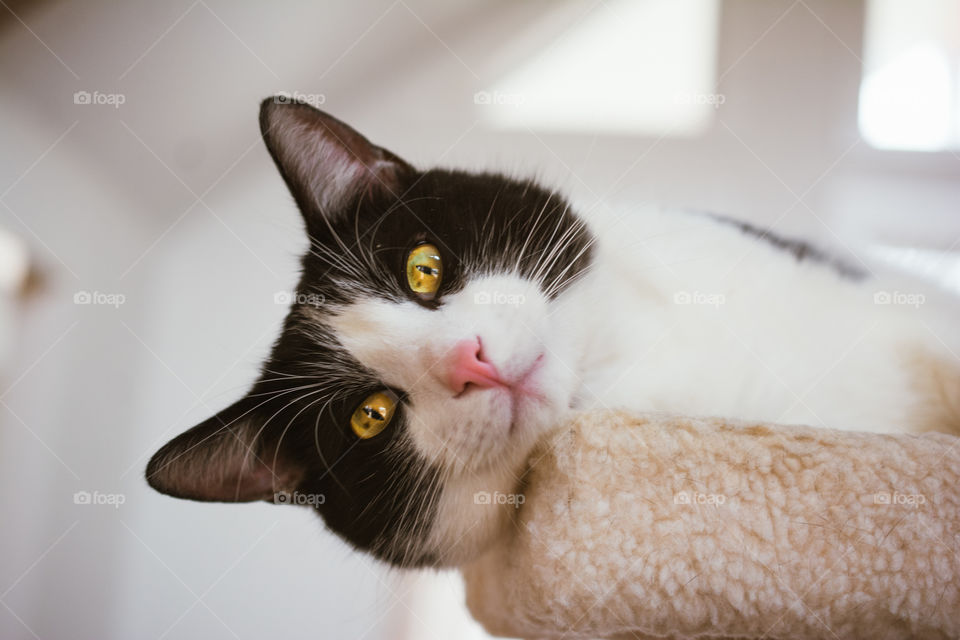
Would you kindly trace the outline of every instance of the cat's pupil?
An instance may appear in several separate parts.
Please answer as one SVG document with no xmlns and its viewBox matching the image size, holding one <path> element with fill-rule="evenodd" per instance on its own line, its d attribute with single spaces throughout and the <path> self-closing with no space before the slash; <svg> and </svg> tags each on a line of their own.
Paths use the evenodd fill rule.
<svg viewBox="0 0 960 640">
<path fill-rule="evenodd" d="M 416 265 L 416 269 L 425 274 L 429 275 L 434 276 L 438 275 L 438 269 L 430 267 L 426 265 Z"/>
<path fill-rule="evenodd" d="M 385 419 L 384 416 L 371 407 L 367 406 L 363 408 L 363 412 L 367 414 L 367 416 L 373 419 L 381 421 Z"/>
</svg>

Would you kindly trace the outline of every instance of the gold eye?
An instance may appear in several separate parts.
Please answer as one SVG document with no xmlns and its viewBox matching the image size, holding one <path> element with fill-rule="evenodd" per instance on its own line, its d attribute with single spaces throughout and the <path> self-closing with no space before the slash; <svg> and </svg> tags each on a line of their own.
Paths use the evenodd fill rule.
<svg viewBox="0 0 960 640">
<path fill-rule="evenodd" d="M 382 432 L 389 424 L 393 417 L 398 399 L 396 395 L 387 389 L 370 395 L 356 408 L 351 417 L 351 428 L 360 439 L 370 439 Z"/>
<path fill-rule="evenodd" d="M 439 289 L 442 278 L 442 261 L 437 247 L 431 244 L 421 244 L 413 249 L 408 256 L 406 266 L 407 281 L 410 289 L 420 297 L 427 300 L 433 299 Z"/>
</svg>

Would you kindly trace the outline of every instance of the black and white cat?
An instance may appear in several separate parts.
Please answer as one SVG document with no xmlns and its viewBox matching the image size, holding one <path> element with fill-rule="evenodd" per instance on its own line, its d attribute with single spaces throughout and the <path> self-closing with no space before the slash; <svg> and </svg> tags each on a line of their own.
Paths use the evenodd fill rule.
<svg viewBox="0 0 960 640">
<path fill-rule="evenodd" d="M 215 501 L 274 500 L 278 492 L 306 494 L 330 528 L 358 548 L 401 566 L 455 565 L 475 557 L 507 521 L 507 510 L 474 499 L 478 492 L 516 492 L 532 446 L 572 410 L 609 407 L 705 414 L 866 430 L 960 430 L 960 344 L 956 320 L 926 296 L 924 305 L 880 304 L 896 285 L 878 280 L 866 269 L 844 267 L 801 243 L 774 238 L 741 224 L 700 214 L 635 210 L 616 220 L 583 220 L 561 196 L 530 181 L 438 169 L 419 171 L 343 123 L 307 105 L 267 100 L 262 104 L 260 122 L 264 140 L 303 215 L 310 244 L 294 304 L 261 375 L 245 397 L 165 445 L 148 464 L 147 479 L 155 489 L 176 497 Z"/>
</svg>

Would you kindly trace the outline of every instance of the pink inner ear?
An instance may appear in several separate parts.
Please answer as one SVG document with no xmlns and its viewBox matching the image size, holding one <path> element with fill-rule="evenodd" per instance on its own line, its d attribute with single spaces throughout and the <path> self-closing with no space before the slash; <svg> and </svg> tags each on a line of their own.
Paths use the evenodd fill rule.
<svg viewBox="0 0 960 640">
<path fill-rule="evenodd" d="M 299 474 L 288 468 L 278 459 L 276 469 L 271 469 L 268 464 L 274 460 L 273 454 L 261 453 L 260 458 L 245 461 L 248 468 L 224 478 L 219 487 L 211 487 L 211 500 L 232 501 L 240 502 L 262 500 L 273 501 L 277 492 L 292 491 L 299 482 Z"/>
<path fill-rule="evenodd" d="M 188 485 L 182 477 L 174 486 L 168 487 L 166 492 L 182 497 L 206 501 L 243 502 L 262 500 L 273 500 L 276 493 L 282 491 L 290 491 L 295 486 L 292 474 L 274 474 L 267 465 L 259 461 L 254 461 L 249 468 L 240 473 L 225 473 L 218 477 L 193 477 Z"/>
<path fill-rule="evenodd" d="M 154 456 L 147 468 L 147 479 L 151 486 L 161 492 L 175 497 L 205 501 L 240 502 L 273 499 L 276 492 L 291 490 L 298 485 L 300 470 L 291 467 L 275 456 L 272 449 L 261 449 L 256 455 L 240 438 L 239 434 L 222 428 L 222 419 L 216 416 L 171 441 Z"/>
<path fill-rule="evenodd" d="M 274 475 L 268 466 L 258 461 L 254 461 L 250 468 L 240 475 L 224 478 L 222 485 L 214 493 L 218 496 L 234 496 L 233 501 L 244 501 L 267 500 L 272 499 L 275 493 L 286 488 L 280 477 Z M 214 500 L 223 498 L 213 497 Z"/>
<path fill-rule="evenodd" d="M 303 104 L 289 103 L 279 104 L 269 99 L 261 104 L 261 128 L 267 146 L 303 213 L 317 211 L 324 215 L 333 215 L 351 198 L 357 194 L 377 189 L 392 192 L 398 188 L 397 182 L 400 171 L 411 168 L 398 157 L 386 150 L 373 144 L 350 126 L 323 112 Z"/>
</svg>

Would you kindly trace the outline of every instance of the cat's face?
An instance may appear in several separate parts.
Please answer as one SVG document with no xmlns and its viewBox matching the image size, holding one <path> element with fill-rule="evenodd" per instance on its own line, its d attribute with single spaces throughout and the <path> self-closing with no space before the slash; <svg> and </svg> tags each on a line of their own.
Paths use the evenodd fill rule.
<svg viewBox="0 0 960 640">
<path fill-rule="evenodd" d="M 308 106 L 266 100 L 261 108 L 261 125 L 267 146 L 302 212 L 310 241 L 297 291 L 281 335 L 257 382 L 243 399 L 165 445 L 151 460 L 146 479 L 158 490 L 183 498 L 232 501 L 269 500 L 312 505 L 332 529 L 357 547 L 399 565 L 458 564 L 477 554 L 504 523 L 508 507 L 485 498 L 517 491 L 526 457 L 537 440 L 563 420 L 576 390 L 578 353 L 556 312 L 564 303 L 564 293 L 585 273 L 591 258 L 591 235 L 560 197 L 529 182 L 443 170 L 418 171 L 335 119 Z"/>
</svg>

